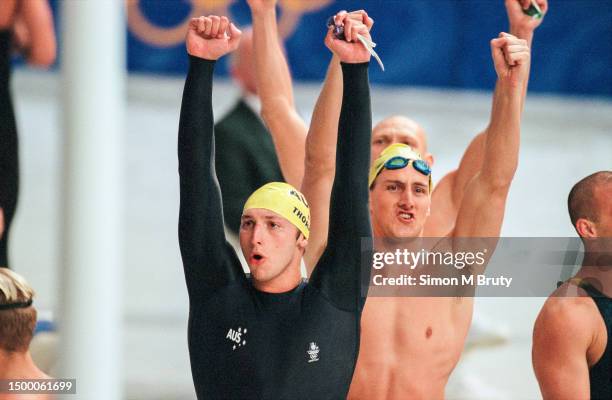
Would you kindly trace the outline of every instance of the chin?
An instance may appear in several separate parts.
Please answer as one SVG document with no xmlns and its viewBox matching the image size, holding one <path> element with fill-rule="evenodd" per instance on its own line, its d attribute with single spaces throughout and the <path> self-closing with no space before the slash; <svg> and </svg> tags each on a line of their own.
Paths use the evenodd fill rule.
<svg viewBox="0 0 612 400">
<path fill-rule="evenodd" d="M 421 232 L 421 228 L 416 226 L 408 227 L 402 226 L 395 229 L 394 230 L 394 236 L 398 238 L 412 238 L 417 237 L 419 236 Z"/>
</svg>

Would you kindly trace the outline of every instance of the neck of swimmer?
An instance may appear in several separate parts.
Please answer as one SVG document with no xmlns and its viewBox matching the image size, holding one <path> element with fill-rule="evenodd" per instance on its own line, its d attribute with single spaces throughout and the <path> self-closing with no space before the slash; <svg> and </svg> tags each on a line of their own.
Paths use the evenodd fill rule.
<svg viewBox="0 0 612 400">
<path fill-rule="evenodd" d="M 23 352 L 11 352 L 0 349 L 0 380 L 9 379 L 48 379 L 49 377 L 37 367 L 32 359 L 29 351 Z"/>
</svg>

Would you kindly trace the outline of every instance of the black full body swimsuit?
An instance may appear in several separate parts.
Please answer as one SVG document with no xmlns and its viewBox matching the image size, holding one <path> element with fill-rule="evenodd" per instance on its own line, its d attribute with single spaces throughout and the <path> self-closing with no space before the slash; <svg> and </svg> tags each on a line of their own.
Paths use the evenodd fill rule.
<svg viewBox="0 0 612 400">
<path fill-rule="evenodd" d="M 0 241 L 0 267 L 8 267 L 8 239 L 17 203 L 19 181 L 18 156 L 18 142 L 15 118 L 10 92 L 10 54 L 11 32 L 7 30 L 0 30 L 0 206 L 3 210 L 4 216 L 4 232 Z"/>
<path fill-rule="evenodd" d="M 179 239 L 190 304 L 188 338 L 191 368 L 198 399 L 345 399 L 348 392 L 359 349 L 360 321 L 363 303 L 360 291 L 360 266 L 361 238 L 372 236 L 367 207 L 371 120 L 368 74 L 368 64 L 343 64 L 344 93 L 339 128 L 335 177 L 331 199 L 328 245 L 308 283 L 302 283 L 289 292 L 276 294 L 257 291 L 243 271 L 235 252 L 225 238 L 220 194 L 214 171 L 214 154 L 212 94 L 213 61 L 190 57 L 190 67 L 183 94 L 178 143 L 180 183 Z"/>
</svg>

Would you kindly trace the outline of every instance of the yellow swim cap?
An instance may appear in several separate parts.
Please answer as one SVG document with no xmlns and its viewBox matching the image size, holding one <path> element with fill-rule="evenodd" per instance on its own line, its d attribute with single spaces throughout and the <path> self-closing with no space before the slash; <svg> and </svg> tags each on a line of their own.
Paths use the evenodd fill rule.
<svg viewBox="0 0 612 400">
<path fill-rule="evenodd" d="M 400 143 L 396 143 L 389 146 L 382 151 L 380 155 L 371 166 L 369 176 L 369 187 L 371 187 L 377 177 L 384 168 L 391 169 L 400 169 L 405 167 L 412 163 L 414 169 L 426 176 L 429 176 L 429 192 L 431 193 L 432 187 L 431 170 L 428 164 L 424 161 L 419 153 L 411 147 L 405 144 Z"/>
<path fill-rule="evenodd" d="M 270 210 L 280 215 L 296 226 L 307 240 L 309 236 L 310 213 L 308 204 L 302 193 L 289 184 L 281 182 L 271 182 L 261 187 L 251 194 L 244 206 L 243 213 L 249 209 L 258 208 Z"/>
</svg>

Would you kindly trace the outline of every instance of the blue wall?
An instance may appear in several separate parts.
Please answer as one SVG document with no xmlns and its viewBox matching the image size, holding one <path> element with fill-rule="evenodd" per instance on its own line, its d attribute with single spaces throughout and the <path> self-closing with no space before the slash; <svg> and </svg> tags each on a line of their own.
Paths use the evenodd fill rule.
<svg viewBox="0 0 612 400">
<path fill-rule="evenodd" d="M 383 73 L 376 67 L 371 68 L 371 82 L 392 85 L 410 85 L 481 89 L 491 89 L 495 76 L 490 57 L 489 40 L 508 27 L 503 0 L 363 0 L 359 1 L 337 0 L 292 0 L 295 6 L 316 8 L 300 13 L 295 31 L 285 43 L 295 80 L 318 81 L 323 79 L 330 53 L 323 45 L 326 18 L 338 10 L 364 8 L 375 20 L 373 38 L 378 44 L 377 50 L 385 63 L 387 71 Z M 612 96 L 612 0 L 550 0 L 550 10 L 545 20 L 535 34 L 530 91 Z M 128 31 L 128 66 L 130 71 L 163 74 L 183 75 L 186 70 L 186 58 L 183 43 L 160 47 L 138 37 L 131 27 Z M 138 8 L 147 21 L 160 28 L 171 28 L 183 23 L 192 8 L 190 0 L 139 0 Z M 249 12 L 245 0 L 202 0 L 198 3 L 228 7 L 230 15 L 240 24 L 249 24 Z M 218 74 L 226 74 L 226 66 L 223 62 Z"/>
</svg>

